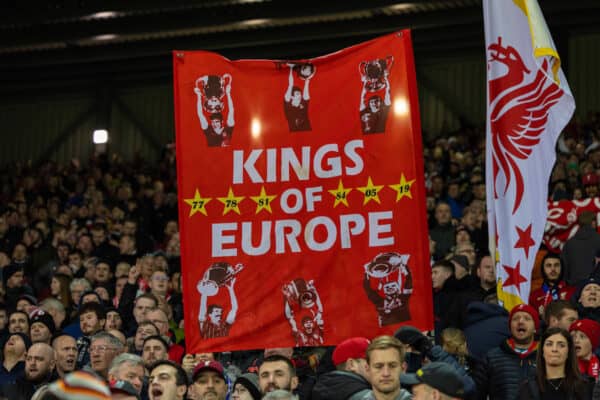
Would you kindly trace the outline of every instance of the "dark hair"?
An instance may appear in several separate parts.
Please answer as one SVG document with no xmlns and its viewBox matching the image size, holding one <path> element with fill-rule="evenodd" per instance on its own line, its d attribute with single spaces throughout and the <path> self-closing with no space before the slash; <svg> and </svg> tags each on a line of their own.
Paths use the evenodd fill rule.
<svg viewBox="0 0 600 400">
<path fill-rule="evenodd" d="M 454 264 L 448 260 L 441 260 L 437 261 L 433 264 L 432 269 L 438 267 L 440 267 L 454 274 L 455 270 Z"/>
<path fill-rule="evenodd" d="M 294 365 L 289 358 L 286 357 L 278 354 L 275 354 L 265 358 L 260 365 L 262 366 L 263 364 L 271 362 L 284 362 L 288 367 L 290 374 L 291 378 L 292 377 L 296 376 L 296 370 Z M 260 367 L 259 365 L 259 369 L 260 371 Z"/>
<path fill-rule="evenodd" d="M 544 311 L 544 320 L 548 325 L 550 317 L 554 316 L 558 319 L 560 319 L 564 313 L 564 310 L 569 309 L 577 312 L 577 308 L 570 302 L 566 300 L 558 299 L 560 300 L 555 300 L 550 302 L 546 307 Z"/>
<path fill-rule="evenodd" d="M 187 386 L 189 382 L 188 379 L 187 374 L 183 368 L 178 364 L 170 360 L 159 360 L 154 363 L 148 368 L 150 373 L 156 368 L 160 366 L 165 365 L 172 367 L 176 370 L 176 385 L 179 386 L 183 386 L 183 385 Z"/>
<path fill-rule="evenodd" d="M 80 308 L 79 309 L 79 314 L 80 316 L 84 314 L 85 313 L 91 312 L 95 313 L 98 320 L 106 319 L 106 312 L 105 308 L 101 304 L 94 302 L 90 302 L 88 303 L 82 304 Z"/>
<path fill-rule="evenodd" d="M 540 266 L 542 278 L 543 278 L 546 283 L 548 279 L 544 270 L 544 265 L 546 260 L 551 259 L 558 259 L 560 264 L 560 271 L 559 275 L 558 280 L 559 281 L 563 280 L 564 270 L 561 259 L 559 255 L 554 253 L 548 252 L 543 258 L 541 261 Z"/>
<path fill-rule="evenodd" d="M 152 300 L 155 304 L 155 306 L 154 308 L 158 307 L 159 303 L 158 299 L 153 294 L 149 293 L 144 293 L 139 296 L 134 300 L 134 304 L 137 304 L 138 300 L 143 299 L 143 298 Z"/>
<path fill-rule="evenodd" d="M 211 314 L 214 309 L 217 308 L 223 310 L 223 307 L 220 305 L 216 304 L 212 304 L 207 307 L 207 314 Z"/>
<path fill-rule="evenodd" d="M 544 345 L 547 339 L 551 336 L 558 334 L 562 336 L 566 339 L 568 347 L 568 353 L 564 368 L 565 377 L 564 380 L 565 388 L 575 393 L 581 399 L 585 389 L 584 382 L 580 374 L 572 338 L 568 332 L 558 327 L 554 327 L 546 330 L 540 340 L 537 352 L 537 359 L 536 378 L 538 386 L 541 392 L 545 392 L 546 388 L 546 365 L 543 353 Z"/>
<path fill-rule="evenodd" d="M 143 340 L 143 342 L 142 349 L 144 345 L 145 347 L 146 342 L 150 340 L 156 340 L 162 343 L 166 351 L 168 352 L 169 347 L 166 341 L 162 336 L 158 335 L 151 335 L 153 336 L 149 336 Z"/>
<path fill-rule="evenodd" d="M 59 282 L 60 286 L 59 298 L 56 298 L 64 305 L 65 309 L 69 309 L 72 305 L 72 299 L 70 289 L 70 285 L 72 281 L 72 278 L 65 274 L 61 273 L 55 273 L 52 277 Z"/>
</svg>

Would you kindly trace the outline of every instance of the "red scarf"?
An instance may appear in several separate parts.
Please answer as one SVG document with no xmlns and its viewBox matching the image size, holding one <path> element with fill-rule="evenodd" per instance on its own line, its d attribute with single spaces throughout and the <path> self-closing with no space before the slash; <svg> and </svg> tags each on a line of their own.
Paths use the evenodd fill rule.
<svg viewBox="0 0 600 400">
<path fill-rule="evenodd" d="M 578 363 L 581 374 L 587 375 L 591 377 L 597 381 L 600 374 L 600 362 L 597 356 L 593 354 L 589 360 L 578 359 Z"/>
</svg>

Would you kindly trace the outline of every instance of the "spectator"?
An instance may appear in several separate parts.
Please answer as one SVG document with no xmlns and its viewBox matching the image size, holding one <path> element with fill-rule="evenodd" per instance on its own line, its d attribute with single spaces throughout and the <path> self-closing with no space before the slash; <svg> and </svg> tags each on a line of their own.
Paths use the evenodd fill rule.
<svg viewBox="0 0 600 400">
<path fill-rule="evenodd" d="M 52 298 L 47 298 L 40 303 L 40 309 L 44 311 L 52 317 L 56 330 L 61 330 L 65 325 L 67 321 L 67 313 L 62 303 L 56 299 Z"/>
<path fill-rule="evenodd" d="M 135 388 L 137 395 L 141 395 L 145 374 L 144 363 L 140 356 L 128 353 L 123 353 L 116 356 L 112 361 L 108 370 L 108 381 L 122 381 L 127 382 Z"/>
<path fill-rule="evenodd" d="M 434 215 L 436 223 L 430 230 L 431 239 L 435 241 L 435 252 L 433 255 L 434 260 L 438 260 L 444 258 L 455 245 L 455 233 L 451 218 L 451 212 L 450 207 L 447 203 L 439 202 L 436 206 Z"/>
<path fill-rule="evenodd" d="M 115 357 L 122 353 L 124 351 L 124 347 L 120 341 L 115 337 L 105 332 L 99 332 L 92 336 L 89 349 L 90 365 L 92 371 L 105 380 L 107 380 L 110 366 Z"/>
<path fill-rule="evenodd" d="M 536 376 L 528 378 L 521 384 L 518 399 L 523 400 L 546 398 L 565 398 L 577 400 L 590 399 L 593 385 L 584 381 L 577 372 L 576 359 L 573 341 L 567 332 L 559 328 L 549 328 L 542 336 L 540 343 L 540 349 L 537 355 L 537 363 Z"/>
<path fill-rule="evenodd" d="M 5 302 L 8 309 L 15 309 L 19 298 L 21 295 L 25 294 L 33 296 L 34 294 L 33 289 L 24 283 L 24 270 L 23 265 L 14 263 L 5 267 L 2 271 L 2 275 L 5 291 Z"/>
<path fill-rule="evenodd" d="M 462 379 L 458 374 L 450 365 L 440 362 L 433 362 L 428 364 L 415 373 L 405 375 L 402 382 L 412 386 L 413 400 L 417 400 L 438 399 L 443 400 L 460 399 L 464 398 L 465 392 Z"/>
<path fill-rule="evenodd" d="M 111 307 L 106 310 L 106 320 L 104 328 L 106 330 L 111 330 L 113 329 L 118 330 L 122 330 L 123 322 L 121 316 L 117 310 Z"/>
<path fill-rule="evenodd" d="M 70 315 L 72 306 L 72 299 L 71 294 L 69 289 L 72 281 L 71 277 L 65 274 L 55 273 L 51 280 L 50 289 L 50 293 L 52 297 L 53 297 L 62 303 L 65 309 Z"/>
<path fill-rule="evenodd" d="M 366 355 L 369 375 L 371 379 L 372 391 L 372 398 L 376 400 L 407 400 L 412 398 L 409 392 L 401 388 L 400 383 L 402 371 L 402 364 L 404 360 L 404 348 L 398 339 L 390 336 L 379 336 L 372 341 L 367 348 Z"/>
<path fill-rule="evenodd" d="M 148 367 L 158 361 L 163 360 L 169 359 L 168 354 L 168 344 L 162 336 L 158 335 L 153 335 L 155 336 L 150 336 L 144 339 L 142 347 L 142 358 L 146 367 Z"/>
<path fill-rule="evenodd" d="M 186 394 L 188 382 L 187 376 L 184 370 L 177 364 L 167 360 L 163 360 L 156 363 L 149 368 L 149 388 L 148 393 L 150 400 L 183 400 Z"/>
<path fill-rule="evenodd" d="M 590 277 L 595 267 L 595 255 L 600 249 L 600 236 L 595 229 L 595 222 L 596 214 L 589 211 L 583 211 L 578 217 L 579 230 L 565 243 L 561 254 L 562 264 L 564 268 L 566 282 L 570 285 L 577 285 L 582 281 Z"/>
<path fill-rule="evenodd" d="M 154 324 L 149 321 L 145 321 L 138 325 L 134 338 L 129 338 L 128 342 L 129 352 L 136 354 L 141 355 L 142 353 L 143 342 L 147 337 L 159 335 L 158 328 Z"/>
<path fill-rule="evenodd" d="M 80 313 L 79 318 L 81 331 L 83 334 L 77 341 L 78 354 L 77 359 L 77 367 L 81 368 L 89 363 L 90 357 L 90 353 L 89 349 L 91 342 L 91 337 L 102 330 L 105 324 L 106 315 L 103 307 L 99 304 L 94 302 L 84 304 L 80 308 Z"/>
<path fill-rule="evenodd" d="M 28 349 L 25 364 L 25 376 L 19 379 L 13 384 L 6 384 L 1 387 L 1 394 L 7 398 L 13 400 L 30 400 L 34 393 L 36 388 L 52 380 L 52 374 L 55 364 L 54 354 L 53 350 L 48 344 L 42 343 L 35 343 Z"/>
<path fill-rule="evenodd" d="M 487 353 L 482 362 L 478 364 L 473 373 L 473 378 L 477 386 L 477 399 L 485 399 L 488 395 L 490 400 L 500 399 L 504 400 L 511 399 L 516 399 L 519 389 L 520 382 L 535 375 L 535 362 L 537 343 L 534 339 L 535 332 L 539 326 L 537 311 L 528 305 L 520 304 L 512 309 L 509 316 L 509 322 L 511 337 Z"/>
<path fill-rule="evenodd" d="M 260 389 L 263 396 L 267 393 L 276 390 L 281 389 L 289 391 L 294 391 L 298 385 L 298 379 L 295 368 L 291 361 L 288 357 L 280 355 L 270 355 L 265 358 L 259 368 L 258 372 Z"/>
<path fill-rule="evenodd" d="M 30 337 L 33 343 L 43 343 L 50 344 L 52 336 L 55 330 L 54 322 L 51 316 L 43 311 L 39 310 L 32 318 L 30 324 Z"/>
<path fill-rule="evenodd" d="M 216 361 L 208 361 L 198 364 L 195 368 L 192 377 L 193 385 L 192 385 L 194 393 L 201 399 L 210 398 L 216 400 L 226 400 L 228 393 L 228 382 L 222 365 Z"/>
<path fill-rule="evenodd" d="M 313 388 L 312 395 L 313 400 L 329 399 L 334 400 L 342 400 L 349 399 L 356 400 L 361 399 L 367 394 L 371 392 L 371 386 L 368 380 L 369 376 L 367 372 L 366 354 L 366 350 L 370 342 L 368 339 L 361 337 L 354 337 L 341 342 L 335 349 L 332 357 L 336 370 L 331 372 L 326 373 L 320 376 Z"/>
<path fill-rule="evenodd" d="M 577 300 L 577 309 L 578 307 L 579 318 L 588 318 L 600 323 L 600 281 L 594 278 L 587 279 L 589 280 L 584 281 L 579 290 L 574 296 Z"/>
<path fill-rule="evenodd" d="M 77 357 L 77 344 L 75 338 L 69 335 L 63 334 L 57 334 L 52 340 L 52 347 L 56 356 L 56 372 L 60 378 L 64 378 L 66 374 L 70 373 L 74 371 Z"/>
<path fill-rule="evenodd" d="M 149 321 L 153 323 L 157 327 L 159 331 L 159 335 L 163 336 L 167 341 L 168 346 L 169 359 L 176 362 L 181 362 L 182 357 L 185 353 L 185 349 L 180 345 L 174 342 L 174 337 L 170 334 L 169 327 L 169 322 L 166 314 L 161 308 L 157 308 L 151 310 L 147 312 L 146 317 Z"/>
<path fill-rule="evenodd" d="M 582 319 L 573 323 L 569 329 L 574 342 L 575 352 L 577 357 L 579 369 L 582 375 L 589 378 L 594 381 L 598 380 L 600 373 L 600 362 L 597 356 L 593 352 L 600 344 L 600 323 L 587 319 Z"/>
<path fill-rule="evenodd" d="M 451 304 L 457 300 L 457 293 L 455 289 L 457 285 L 454 275 L 454 265 L 451 261 L 442 260 L 434 263 L 432 267 L 433 303 L 434 301 L 434 327 L 436 334 L 436 342 L 439 342 L 439 335 L 446 326 L 446 316 L 449 311 Z"/>
<path fill-rule="evenodd" d="M 540 266 L 543 283 L 541 287 L 531 292 L 529 298 L 529 304 L 537 310 L 540 315 L 544 315 L 544 309 L 552 300 L 569 300 L 575 291 L 575 287 L 568 286 L 563 279 L 564 272 L 561 264 L 561 260 L 559 256 L 548 252 L 544 257 L 541 262 Z"/>
<path fill-rule="evenodd" d="M 20 311 L 13 311 L 9 316 L 9 320 L 8 333 L 22 333 L 29 336 L 30 330 L 30 326 L 29 317 L 27 313 Z"/>
<path fill-rule="evenodd" d="M 256 374 L 252 373 L 245 373 L 238 377 L 235 382 L 233 386 L 233 390 L 231 396 L 232 400 L 260 400 L 262 396 L 261 395 L 259 387 L 258 378 Z"/>
<path fill-rule="evenodd" d="M 31 345 L 30 339 L 25 335 L 21 333 L 14 333 L 9 335 L 3 347 L 3 357 L 2 366 L 0 370 L 0 386 L 14 383 L 16 380 L 24 377 L 26 354 Z"/>
<path fill-rule="evenodd" d="M 554 300 L 549 303 L 544 312 L 544 320 L 548 328 L 557 327 L 562 329 L 568 331 L 571 325 L 579 318 L 577 309 L 571 302 L 564 300 Z"/>
</svg>

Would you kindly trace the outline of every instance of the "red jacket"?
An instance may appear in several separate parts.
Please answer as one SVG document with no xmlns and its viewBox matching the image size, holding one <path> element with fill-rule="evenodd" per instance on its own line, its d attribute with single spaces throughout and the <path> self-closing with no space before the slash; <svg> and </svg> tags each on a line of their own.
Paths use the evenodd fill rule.
<svg viewBox="0 0 600 400">
<path fill-rule="evenodd" d="M 561 299 L 562 300 L 569 300 L 576 290 L 576 288 L 568 285 L 564 281 L 560 281 L 556 286 L 550 287 L 546 282 L 538 289 L 531 292 L 529 298 L 529 304 L 537 310 L 540 316 L 544 315 L 545 306 L 553 300 Z M 552 292 L 556 292 L 557 297 L 553 298 Z"/>
</svg>

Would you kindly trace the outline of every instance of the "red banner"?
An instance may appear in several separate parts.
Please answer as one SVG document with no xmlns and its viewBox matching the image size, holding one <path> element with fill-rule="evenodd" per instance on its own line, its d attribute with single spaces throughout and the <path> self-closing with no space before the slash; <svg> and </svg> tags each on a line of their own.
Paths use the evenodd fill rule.
<svg viewBox="0 0 600 400">
<path fill-rule="evenodd" d="M 402 31 L 315 59 L 298 61 L 230 60 L 213 53 L 198 51 L 177 51 L 173 52 L 177 157 L 186 340 L 191 352 L 251 349 L 267 347 L 333 345 L 350 336 L 373 336 L 394 331 L 400 325 L 409 323 L 423 329 L 432 329 L 432 304 L 419 115 L 410 31 Z"/>
</svg>

